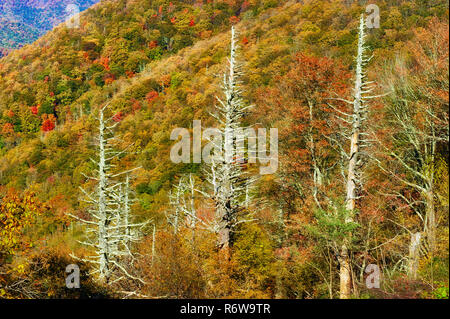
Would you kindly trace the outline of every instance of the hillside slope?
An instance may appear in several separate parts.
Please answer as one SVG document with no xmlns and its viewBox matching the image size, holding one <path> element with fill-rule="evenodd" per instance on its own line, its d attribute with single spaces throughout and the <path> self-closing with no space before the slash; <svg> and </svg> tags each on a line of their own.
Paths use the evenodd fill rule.
<svg viewBox="0 0 450 319">
<path fill-rule="evenodd" d="M 267 0 L 244 6 L 237 1 L 233 8 L 221 2 L 217 4 L 189 5 L 182 1 L 164 5 L 165 1 L 156 1 L 151 5 L 144 1 L 108 1 L 83 13 L 81 29 L 69 30 L 62 25 L 33 44 L 15 52 L 0 61 L 0 124 L 3 128 L 2 154 L 13 152 L 18 148 L 33 144 L 42 133 L 43 116 L 52 115 L 55 119 L 56 128 L 54 134 L 61 135 L 73 125 L 88 125 L 92 110 L 109 100 L 113 111 L 122 113 L 127 122 L 146 119 L 162 134 L 167 135 L 173 125 L 188 125 L 193 115 L 210 108 L 217 90 L 217 76 L 223 68 L 223 63 L 226 53 L 229 24 L 237 8 L 241 8 L 241 21 L 237 27 L 244 41 L 242 59 L 246 64 L 247 71 L 248 100 L 254 100 L 255 89 L 269 85 L 275 77 L 286 72 L 294 53 L 302 51 L 336 57 L 351 67 L 354 51 L 356 18 L 361 10 L 358 6 L 346 6 L 345 1 L 311 2 L 304 5 L 289 1 L 276 5 Z M 380 7 L 390 15 L 382 21 L 381 29 L 373 29 L 369 35 L 369 44 L 375 49 L 375 56 L 392 57 L 392 48 L 398 47 L 413 36 L 411 25 L 426 25 L 433 14 L 445 14 L 445 7 L 433 6 L 427 12 L 406 2 L 397 7 Z M 23 165 L 35 167 L 40 162 L 24 163 L 18 162 L 14 170 L 4 169 L 2 184 L 24 188 L 23 179 L 5 177 Z M 160 96 L 150 103 L 145 96 L 155 90 Z M 145 149 L 152 132 L 133 125 L 146 135 Z M 163 118 L 152 120 L 160 111 Z M 403 13 L 405 22 L 399 23 Z M 116 12 L 111 20 L 111 11 Z M 196 21 L 190 26 L 190 20 Z"/>
</svg>

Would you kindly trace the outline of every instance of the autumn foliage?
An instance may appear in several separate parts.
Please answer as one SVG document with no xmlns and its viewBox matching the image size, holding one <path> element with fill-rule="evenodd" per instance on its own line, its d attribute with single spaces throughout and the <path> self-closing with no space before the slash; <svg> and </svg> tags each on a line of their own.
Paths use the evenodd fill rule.
<svg viewBox="0 0 450 319">
<path fill-rule="evenodd" d="M 162 1 L 125 0 L 105 1 L 82 13 L 82 26 L 72 31 L 61 25 L 36 42 L 0 59 L 0 255 L 0 298 L 79 298 L 83 297 L 114 298 L 337 298 L 339 294 L 339 257 L 336 247 L 350 231 L 354 298 L 448 298 L 448 107 L 448 7 L 445 1 L 376 1 L 383 14 L 379 28 L 367 29 L 367 45 L 374 57 L 367 65 L 367 78 L 374 83 L 373 99 L 368 105 L 364 148 L 363 167 L 354 223 L 345 225 L 345 188 L 348 166 L 350 120 L 353 107 L 357 20 L 365 5 L 340 1 L 231 0 L 221 1 Z M 259 176 L 257 164 L 245 163 L 244 172 L 258 180 L 248 192 L 250 204 L 240 210 L 250 217 L 237 228 L 232 247 L 225 251 L 217 248 L 217 235 L 202 223 L 215 217 L 213 201 L 200 195 L 211 191 L 204 163 L 173 163 L 170 159 L 172 129 L 185 128 L 192 134 L 192 120 L 202 120 L 202 128 L 217 126 L 214 111 L 226 68 L 231 24 L 237 29 L 237 60 L 242 63 L 241 97 L 250 106 L 245 113 L 244 124 L 256 128 L 278 128 L 279 164 L 276 174 Z M 96 281 L 96 275 L 88 275 L 93 266 L 80 262 L 84 285 L 77 293 L 63 287 L 64 266 L 75 261 L 69 255 L 89 256 L 92 248 L 80 245 L 86 229 L 71 215 L 90 221 L 93 217 L 79 187 L 95 191 L 95 170 L 98 109 L 108 103 L 107 123 L 114 126 L 120 139 L 115 140 L 114 151 L 125 150 L 112 163 L 114 173 L 140 167 L 130 173 L 130 210 L 139 222 L 150 221 L 141 231 L 142 239 L 129 245 L 134 257 L 122 260 L 130 276 L 105 288 Z M 195 225 L 179 210 L 179 224 L 176 232 L 168 216 L 176 210 L 171 200 L 174 185 L 186 174 L 194 174 L 197 188 L 194 200 L 198 219 Z M 432 210 L 435 214 L 436 247 L 432 252 L 426 242 L 421 242 L 415 278 L 409 272 L 411 234 L 423 234 L 429 226 L 425 217 Z M 371 263 L 379 266 L 383 274 L 381 289 L 367 289 L 365 267 Z M 18 292 L 7 288 L 19 284 Z"/>
<path fill-rule="evenodd" d="M 51 115 L 44 114 L 42 117 L 42 124 L 41 129 L 43 132 L 47 132 L 52 131 L 55 127 L 55 120 L 54 116 L 50 114 Z"/>
</svg>

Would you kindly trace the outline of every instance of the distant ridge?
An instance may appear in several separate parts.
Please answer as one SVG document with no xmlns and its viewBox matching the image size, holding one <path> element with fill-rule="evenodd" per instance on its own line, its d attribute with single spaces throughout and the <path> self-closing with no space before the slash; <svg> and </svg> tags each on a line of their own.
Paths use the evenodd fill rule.
<svg viewBox="0 0 450 319">
<path fill-rule="evenodd" d="M 101 0 L 6 0 L 0 2 L 0 57 L 7 55 L 11 49 L 17 49 L 25 45 L 33 42 L 48 31 L 68 18 L 69 14 L 66 10 L 67 5 L 72 4 L 78 5 L 81 12 Z"/>
</svg>

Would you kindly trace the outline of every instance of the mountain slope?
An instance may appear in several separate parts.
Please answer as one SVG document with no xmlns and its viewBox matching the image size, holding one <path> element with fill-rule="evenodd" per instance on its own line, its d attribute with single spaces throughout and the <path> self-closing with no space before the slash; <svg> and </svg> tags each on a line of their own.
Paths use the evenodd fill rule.
<svg viewBox="0 0 450 319">
<path fill-rule="evenodd" d="M 183 173 L 193 172 L 202 177 L 201 166 L 193 164 L 175 164 L 170 161 L 170 133 L 174 127 L 192 128 L 193 119 L 201 119 L 204 127 L 215 125 L 210 113 L 220 91 L 221 74 L 225 70 L 231 24 L 235 24 L 239 34 L 240 58 L 244 63 L 243 91 L 247 102 L 256 105 L 254 113 L 265 100 L 264 92 L 270 92 L 290 69 L 300 53 L 310 56 L 326 57 L 352 72 L 358 19 L 365 7 L 337 0 L 323 1 L 172 1 L 115 0 L 102 2 L 82 14 L 81 28 L 69 30 L 62 24 L 32 44 L 15 51 L 0 61 L 0 186 L 35 192 L 41 201 L 52 205 L 51 217 L 41 223 L 39 230 L 27 235 L 37 241 L 45 239 L 49 245 L 66 245 L 78 250 L 79 229 L 68 231 L 64 225 L 70 223 L 65 213 L 86 214 L 86 207 L 80 201 L 79 186 L 92 186 L 84 176 L 92 174 L 93 166 L 89 159 L 96 153 L 92 143 L 96 130 L 95 117 L 99 106 L 109 103 L 108 112 L 121 122 L 117 129 L 123 140 L 120 146 L 132 145 L 125 156 L 117 162 L 118 168 L 142 167 L 133 183 L 138 201 L 132 211 L 141 218 L 152 218 L 161 229 L 167 227 L 164 213 L 169 207 L 168 194 L 174 182 Z M 368 44 L 374 51 L 374 62 L 370 65 L 369 76 L 378 81 L 382 76 L 380 71 L 387 61 L 393 61 L 415 38 L 415 28 L 427 27 L 433 16 L 448 22 L 448 10 L 444 1 L 435 1 L 429 6 L 409 1 L 380 1 L 379 5 L 382 13 L 381 28 L 368 31 Z M 305 297 L 316 288 L 308 287 L 288 289 L 289 297 Z M 270 192 L 272 177 L 266 177 L 267 187 L 257 191 Z M 265 119 L 269 122 L 279 111 L 272 108 Z M 257 114 L 249 114 L 248 122 L 255 123 L 260 119 Z M 317 283 L 321 281 L 310 274 L 309 281 Z M 63 225 L 55 231 L 51 224 Z M 260 296 L 268 297 L 263 289 Z"/>
<path fill-rule="evenodd" d="M 141 192 L 152 196 L 164 185 L 168 186 L 179 169 L 167 160 L 159 161 L 168 154 L 170 142 L 167 136 L 173 127 L 190 127 L 193 117 L 211 121 L 208 115 L 218 89 L 218 75 L 223 70 L 227 47 L 229 21 L 224 16 L 232 17 L 236 10 L 223 4 L 217 5 L 190 6 L 183 2 L 174 2 L 173 8 L 162 1 L 150 5 L 145 1 L 108 1 L 84 13 L 81 29 L 70 32 L 62 25 L 33 44 L 15 52 L 0 61 L 0 121 L 2 128 L 1 184 L 25 189 L 36 183 L 44 187 L 51 176 L 58 174 L 57 185 L 77 185 L 81 180 L 77 172 L 88 168 L 80 166 L 90 154 L 86 149 L 93 129 L 91 119 L 97 107 L 109 101 L 112 112 L 121 114 L 124 120 L 120 129 L 130 141 L 134 141 L 140 155 L 129 157 L 148 171 L 140 177 Z M 248 70 L 246 76 L 247 98 L 253 102 L 257 88 L 269 85 L 275 77 L 286 72 L 294 53 L 305 49 L 312 53 L 332 55 L 351 66 L 354 49 L 356 19 L 360 10 L 358 6 L 349 7 L 339 1 L 330 1 L 326 5 L 318 2 L 303 5 L 295 2 L 280 3 L 272 9 L 264 1 L 241 11 L 242 21 L 237 26 L 243 42 L 243 59 Z M 410 39 L 413 33 L 408 27 L 410 17 L 418 18 L 410 11 L 403 25 L 392 25 L 398 15 L 385 20 L 382 29 L 371 31 L 369 42 L 375 49 L 375 56 L 390 56 L 395 41 Z M 42 123 L 51 115 L 57 128 L 39 139 Z M 47 199 L 59 192 L 59 186 L 54 185 L 52 193 L 41 194 Z M 211 22 L 211 18 L 224 15 L 218 24 Z M 49 154 L 61 159 L 49 162 L 47 158 Z M 70 192 L 72 201 L 76 202 L 76 192 Z M 150 92 L 156 92 L 157 99 L 148 97 Z M 196 25 L 188 25 L 193 18 Z M 111 11 L 117 12 L 111 20 Z M 170 22 L 175 16 L 177 23 Z M 422 23 L 426 25 L 426 15 Z M 395 6 L 392 11 L 399 12 Z"/>
</svg>

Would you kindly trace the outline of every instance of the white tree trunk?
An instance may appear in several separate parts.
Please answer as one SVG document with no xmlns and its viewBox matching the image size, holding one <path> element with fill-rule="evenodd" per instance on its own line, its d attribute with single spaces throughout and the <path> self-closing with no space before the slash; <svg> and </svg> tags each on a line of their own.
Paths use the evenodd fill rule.
<svg viewBox="0 0 450 319">
<path fill-rule="evenodd" d="M 416 279 L 417 277 L 417 273 L 420 254 L 420 247 L 422 234 L 420 232 L 416 232 L 418 233 L 411 234 L 411 240 L 409 248 L 408 270 L 408 276 L 412 279 Z"/>
<path fill-rule="evenodd" d="M 366 101 L 369 97 L 364 97 L 364 94 L 373 90 L 369 86 L 370 82 L 365 81 L 365 74 L 364 67 L 370 59 L 366 58 L 365 52 L 367 49 L 365 45 L 365 25 L 364 16 L 361 14 L 358 37 L 358 49 L 356 59 L 356 66 L 355 79 L 353 93 L 353 110 L 351 122 L 352 126 L 352 130 L 350 138 L 350 150 L 347 175 L 346 188 L 346 201 L 345 203 L 347 214 L 345 222 L 349 223 L 353 222 L 354 213 L 356 206 L 356 200 L 358 196 L 358 191 L 361 184 L 361 136 L 365 133 L 364 122 L 367 110 Z M 342 245 L 339 259 L 340 267 L 340 299 L 349 299 L 352 293 L 352 283 L 351 260 L 349 248 L 350 238 L 344 240 Z"/>
<path fill-rule="evenodd" d="M 99 277 L 101 281 L 108 281 L 109 277 L 109 260 L 108 262 L 109 251 L 107 233 L 108 221 L 106 199 L 106 191 L 107 181 L 105 173 L 106 173 L 105 152 L 105 136 L 104 138 L 105 127 L 103 109 L 100 109 L 99 120 L 99 155 L 98 170 L 99 174 L 98 189 L 98 212 L 99 219 L 98 240 L 100 252 L 99 259 Z"/>
</svg>

